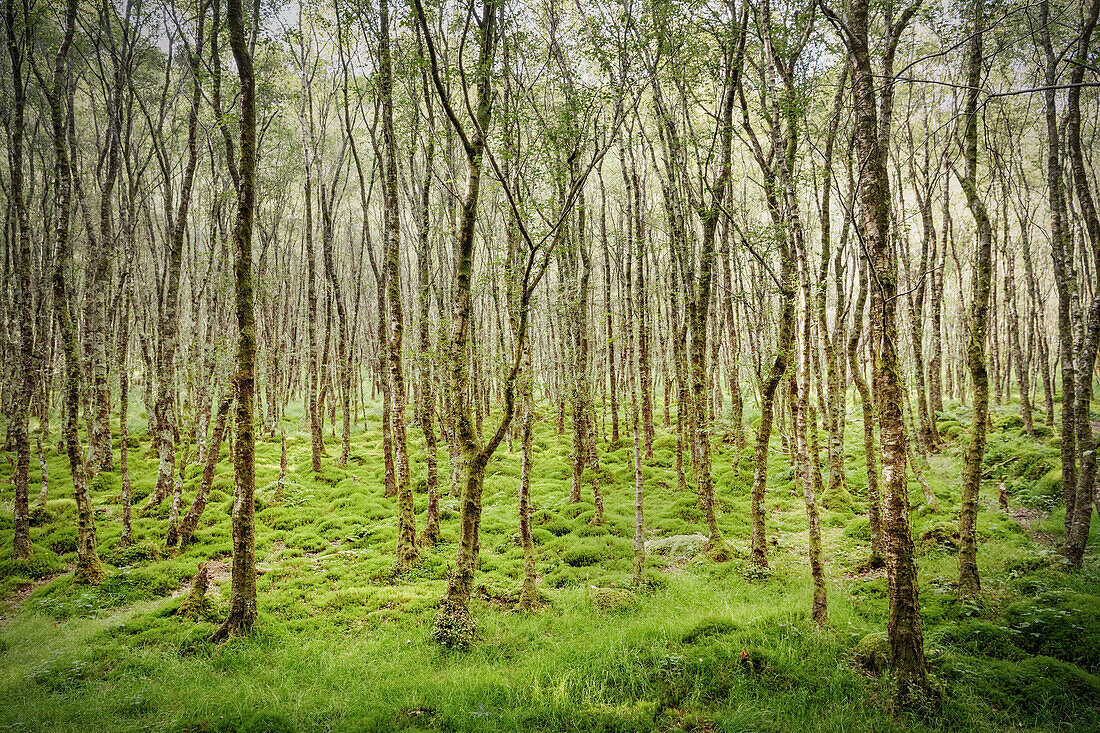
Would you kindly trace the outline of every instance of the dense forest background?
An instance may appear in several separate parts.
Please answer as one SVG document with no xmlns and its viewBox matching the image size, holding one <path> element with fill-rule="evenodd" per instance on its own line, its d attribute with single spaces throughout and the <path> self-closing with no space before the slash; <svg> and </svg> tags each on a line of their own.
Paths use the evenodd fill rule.
<svg viewBox="0 0 1100 733">
<path fill-rule="evenodd" d="M 1100 334 L 1100 220 L 1097 183 L 1100 0 L 998 2 L 481 0 L 474 2 L 328 0 L 290 5 L 257 0 L 5 0 L 0 119 L 4 127 L 0 468 L 0 722 L 27 730 L 500 730 L 1100 730 L 1100 570 L 1091 513 L 1100 506 L 1094 390 Z"/>
</svg>

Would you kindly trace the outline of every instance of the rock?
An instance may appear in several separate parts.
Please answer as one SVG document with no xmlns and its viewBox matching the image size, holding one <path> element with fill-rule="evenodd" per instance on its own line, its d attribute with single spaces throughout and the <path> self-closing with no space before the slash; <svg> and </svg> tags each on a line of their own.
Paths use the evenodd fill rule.
<svg viewBox="0 0 1100 733">
<path fill-rule="evenodd" d="M 676 561 L 685 561 L 691 559 L 704 549 L 709 540 L 705 535 L 697 534 L 677 535 L 645 541 L 645 553 L 664 556 Z"/>
</svg>

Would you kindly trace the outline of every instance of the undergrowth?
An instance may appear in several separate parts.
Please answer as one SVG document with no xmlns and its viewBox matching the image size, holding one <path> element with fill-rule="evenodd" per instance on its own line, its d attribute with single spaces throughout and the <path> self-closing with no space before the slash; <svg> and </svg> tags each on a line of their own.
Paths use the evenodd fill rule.
<svg viewBox="0 0 1100 733">
<path fill-rule="evenodd" d="M 392 575 L 397 532 L 395 499 L 385 498 L 377 405 L 354 430 L 349 466 L 335 466 L 340 444 L 330 437 L 323 472 L 311 473 L 308 429 L 286 418 L 289 467 L 282 501 L 273 501 L 280 458 L 277 440 L 257 443 L 257 548 L 260 624 L 252 635 L 215 646 L 206 641 L 228 604 L 232 473 L 224 448 L 210 502 L 191 544 L 180 554 L 164 549 L 167 503 L 145 516 L 134 509 L 134 545 L 122 545 L 118 474 L 101 474 L 93 492 L 106 578 L 98 587 L 73 586 L 75 510 L 66 460 L 54 445 L 49 448 L 50 498 L 30 529 L 35 553 L 27 562 L 11 559 L 11 484 L 0 489 L 0 729 L 67 731 L 107 730 L 244 731 L 484 730 L 745 731 L 1100 730 L 1100 573 L 1094 533 L 1084 570 L 1068 574 L 1053 549 L 1062 526 L 1056 436 L 1025 436 L 1009 405 L 995 413 L 978 524 L 983 592 L 977 602 L 959 603 L 955 595 L 958 483 L 970 414 L 956 404 L 937 421 L 947 441 L 925 470 L 941 509 L 931 513 L 914 478 L 910 481 L 927 655 L 944 703 L 935 717 L 917 718 L 893 712 L 884 632 L 888 604 L 884 571 L 868 563 L 870 536 L 860 423 L 846 426 L 846 488 L 822 498 L 821 515 L 831 624 L 819 630 L 807 619 L 812 593 L 806 556 L 806 519 L 800 484 L 776 438 L 766 505 L 770 572 L 748 572 L 750 452 L 716 440 L 714 461 L 718 517 L 731 559 L 717 564 L 704 553 L 706 526 L 694 494 L 676 491 L 674 435 L 658 430 L 653 460 L 645 463 L 648 556 L 644 583 L 633 586 L 634 474 L 629 440 L 599 443 L 605 520 L 598 526 L 587 474 L 583 502 L 568 503 L 571 439 L 545 420 L 537 426 L 531 492 L 540 610 L 515 611 L 525 561 L 517 530 L 519 455 L 504 444 L 486 470 L 480 563 L 471 617 L 453 625 L 445 646 L 431 632 L 457 547 L 458 499 L 451 494 L 446 449 L 440 452 L 442 538 L 407 575 Z M 134 449 L 129 460 L 137 509 L 154 486 L 157 458 Z M 207 563 L 209 590 L 201 613 L 179 612 L 200 563 Z M 421 436 L 409 432 L 420 527 L 425 506 Z M 997 509 L 997 484 L 1004 479 L 1014 509 L 1027 509 L 1027 527 Z M 145 446 L 144 415 L 131 415 L 133 435 Z M 198 469 L 192 466 L 183 499 L 194 497 Z"/>
</svg>

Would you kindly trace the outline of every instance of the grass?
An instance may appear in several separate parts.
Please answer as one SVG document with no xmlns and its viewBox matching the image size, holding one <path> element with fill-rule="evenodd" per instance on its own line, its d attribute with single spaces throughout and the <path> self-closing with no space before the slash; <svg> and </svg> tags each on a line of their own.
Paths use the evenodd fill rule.
<svg viewBox="0 0 1100 733">
<path fill-rule="evenodd" d="M 939 420 L 954 436 L 926 472 L 942 511 L 928 512 L 915 479 L 911 483 L 927 653 L 944 702 L 937 716 L 921 719 L 890 711 L 890 676 L 880 674 L 887 603 L 883 572 L 857 573 L 870 551 L 859 421 L 846 426 L 848 493 L 822 511 L 823 545 L 829 584 L 830 626 L 818 630 L 807 620 L 812 594 L 806 557 L 806 517 L 799 484 L 775 441 L 767 506 L 772 572 L 761 578 L 748 573 L 750 455 L 718 442 L 715 457 L 719 520 L 733 558 L 723 564 L 677 552 L 649 554 L 646 591 L 629 593 L 633 548 L 633 472 L 629 442 L 600 446 L 606 524 L 592 526 L 595 509 L 587 486 L 583 502 L 568 504 L 570 435 L 556 435 L 553 420 L 539 421 L 532 478 L 535 539 L 544 609 L 536 614 L 511 612 L 524 564 L 516 526 L 519 459 L 505 444 L 487 470 L 478 588 L 473 610 L 480 630 L 469 652 L 447 652 L 432 642 L 428 631 L 456 550 L 458 502 L 450 495 L 446 450 L 440 453 L 442 540 L 405 579 L 389 581 L 396 540 L 396 501 L 383 497 L 381 444 L 376 418 L 354 433 L 348 469 L 335 467 L 340 444 L 330 439 L 322 474 L 310 472 L 308 430 L 288 419 L 289 470 L 284 502 L 271 505 L 279 461 L 278 441 L 257 445 L 257 546 L 260 625 L 250 637 L 211 646 L 212 618 L 187 619 L 175 613 L 200 562 L 209 561 L 213 611 L 227 610 L 231 471 L 224 450 L 211 500 L 189 549 L 177 556 L 163 551 L 167 504 L 135 522 L 136 546 L 122 549 L 117 473 L 101 474 L 94 495 L 106 581 L 96 588 L 74 587 L 66 570 L 75 558 L 75 514 L 64 456 L 50 450 L 51 500 L 31 532 L 36 554 L 28 563 L 11 561 L 11 485 L 0 485 L 0 682 L 0 729 L 55 731 L 289 731 L 444 730 L 757 731 L 1100 730 L 1100 572 L 1095 528 L 1084 570 L 1066 574 L 1053 551 L 996 509 L 997 481 L 1004 476 L 1016 506 L 1031 507 L 1034 529 L 1056 542 L 1061 532 L 1056 442 L 1022 436 L 1009 405 L 996 412 L 978 525 L 983 592 L 978 602 L 958 603 L 952 585 L 958 569 L 950 532 L 957 521 L 958 481 L 969 412 L 956 405 Z M 658 430 L 654 460 L 646 464 L 646 526 L 653 540 L 705 531 L 694 497 L 676 491 L 672 436 Z M 153 487 L 157 462 L 144 450 L 132 450 L 130 467 L 138 506 Z M 419 434 L 409 434 L 415 474 L 424 470 Z M 191 468 L 184 501 L 194 495 L 199 468 Z M 136 414 L 133 433 L 148 445 Z"/>
</svg>

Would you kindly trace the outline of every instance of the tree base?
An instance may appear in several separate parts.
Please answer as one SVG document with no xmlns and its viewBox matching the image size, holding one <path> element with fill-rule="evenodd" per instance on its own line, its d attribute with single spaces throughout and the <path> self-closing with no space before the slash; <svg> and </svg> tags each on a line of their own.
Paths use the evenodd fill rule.
<svg viewBox="0 0 1100 733">
<path fill-rule="evenodd" d="M 704 549 L 708 557 L 715 562 L 722 563 L 729 561 L 732 557 L 732 553 L 722 537 L 717 538 L 719 539 L 709 541 Z"/>
<path fill-rule="evenodd" d="M 93 555 L 89 560 L 78 560 L 73 579 L 73 585 L 99 585 L 105 577 L 105 572 L 97 555 Z"/>
<path fill-rule="evenodd" d="M 466 650 L 471 647 L 477 635 L 477 626 L 466 605 L 444 597 L 436 614 L 431 632 L 432 638 L 441 645 L 449 649 Z"/>
<path fill-rule="evenodd" d="M 227 639 L 231 636 L 235 636 L 246 635 L 250 633 L 255 623 L 255 617 L 241 614 L 235 614 L 231 612 L 230 616 L 226 619 L 218 629 L 210 636 L 209 641 L 216 643 Z"/>
</svg>

